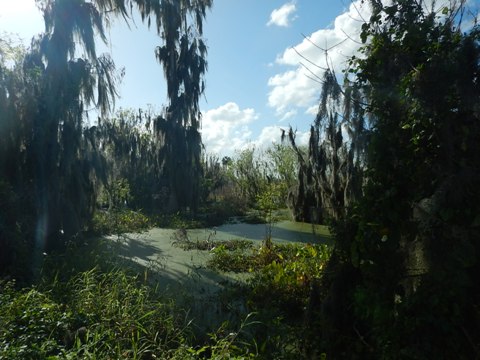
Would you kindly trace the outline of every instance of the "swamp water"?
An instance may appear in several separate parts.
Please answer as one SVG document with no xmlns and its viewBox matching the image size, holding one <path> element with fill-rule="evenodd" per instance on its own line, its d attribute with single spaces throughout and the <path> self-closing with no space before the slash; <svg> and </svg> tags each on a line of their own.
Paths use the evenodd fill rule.
<svg viewBox="0 0 480 360">
<path fill-rule="evenodd" d="M 157 286 L 164 292 L 166 296 L 175 299 L 177 304 L 189 308 L 196 324 L 201 324 L 208 330 L 233 316 L 244 314 L 246 310 L 241 300 L 233 304 L 231 298 L 221 296 L 223 292 L 245 282 L 249 275 L 245 273 L 240 274 L 219 272 L 207 268 L 206 263 L 212 255 L 211 251 L 193 250 L 184 250 L 174 244 L 179 238 L 180 230 L 160 228 L 154 228 L 142 233 L 126 234 L 109 238 L 114 240 L 122 258 L 138 272 L 140 276 Z M 181 234 L 181 238 L 194 242 L 207 240 L 212 242 L 236 239 L 249 240 L 253 242 L 255 246 L 260 246 L 267 233 L 267 226 L 262 224 L 231 223 L 208 229 L 191 229 Z M 271 229 L 272 241 L 276 243 L 331 243 L 327 227 L 288 221 L 282 221 L 275 224 Z"/>
</svg>

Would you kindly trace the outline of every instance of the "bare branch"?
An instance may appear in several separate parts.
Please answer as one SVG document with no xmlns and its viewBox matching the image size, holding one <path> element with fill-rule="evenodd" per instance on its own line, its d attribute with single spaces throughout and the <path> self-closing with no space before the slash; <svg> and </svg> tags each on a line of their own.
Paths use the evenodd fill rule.
<svg viewBox="0 0 480 360">
<path fill-rule="evenodd" d="M 331 46 L 328 48 L 324 49 L 315 43 L 305 35 L 302 32 L 302 36 L 309 42 L 317 48 L 325 52 L 326 53 L 332 49 L 340 45 L 346 41 L 348 39 L 345 39 L 332 46 Z"/>
<path fill-rule="evenodd" d="M 341 30 L 344 35 L 350 40 L 355 43 L 359 45 L 363 45 L 361 46 L 365 45 L 363 43 L 359 41 L 354 39 L 349 35 L 342 29 L 343 30 Z"/>
<path fill-rule="evenodd" d="M 310 63 L 312 65 L 324 71 L 326 71 L 329 69 L 320 66 L 307 58 L 303 55 L 294 47 L 291 48 L 297 53 L 298 57 L 299 56 L 303 59 Z"/>
<path fill-rule="evenodd" d="M 318 79 L 318 83 L 319 82 L 323 83 L 323 80 L 316 74 L 306 66 L 302 63 L 299 64 L 304 67 L 306 70 L 312 74 L 314 78 Z"/>
</svg>

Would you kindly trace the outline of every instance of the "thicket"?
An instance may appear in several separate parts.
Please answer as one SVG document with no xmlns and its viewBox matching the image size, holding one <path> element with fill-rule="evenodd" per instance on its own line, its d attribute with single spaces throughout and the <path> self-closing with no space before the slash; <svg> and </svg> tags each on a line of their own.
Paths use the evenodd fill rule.
<svg viewBox="0 0 480 360">
<path fill-rule="evenodd" d="M 319 311 L 318 339 L 325 351 L 334 358 L 384 358 L 388 359 L 477 358 L 480 354 L 480 324 L 478 275 L 480 234 L 478 225 L 480 165 L 478 156 L 479 146 L 480 62 L 479 29 L 477 23 L 463 22 L 469 10 L 464 2 L 451 3 L 435 8 L 418 1 L 394 1 L 388 4 L 371 0 L 372 16 L 362 27 L 361 38 L 364 44 L 359 55 L 351 59 L 347 74 L 354 75 L 349 86 L 357 91 L 369 124 L 362 195 L 348 207 L 346 213 L 334 220 L 335 244 L 324 285 L 328 292 Z"/>
</svg>

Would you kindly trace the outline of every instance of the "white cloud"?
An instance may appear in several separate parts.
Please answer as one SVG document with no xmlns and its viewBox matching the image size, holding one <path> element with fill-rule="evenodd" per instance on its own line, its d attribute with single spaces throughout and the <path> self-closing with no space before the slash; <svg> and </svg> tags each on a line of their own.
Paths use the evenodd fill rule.
<svg viewBox="0 0 480 360">
<path fill-rule="evenodd" d="M 207 152 L 225 155 L 233 154 L 234 151 L 242 148 L 251 140 L 252 132 L 248 126 L 256 120 L 257 120 L 259 115 L 252 108 L 242 109 L 234 102 L 229 102 L 217 108 L 206 111 L 203 115 L 201 134 Z"/>
<path fill-rule="evenodd" d="M 274 126 L 268 126 L 263 128 L 255 143 L 256 148 L 267 148 L 274 143 L 280 143 L 281 141 L 281 127 L 273 125 Z"/>
<path fill-rule="evenodd" d="M 319 104 L 314 104 L 305 111 L 305 114 L 307 114 L 315 116 L 317 115 L 319 106 L 317 105 Z"/>
<path fill-rule="evenodd" d="M 294 47 L 286 49 L 276 60 L 276 64 L 291 67 L 284 72 L 274 75 L 269 79 L 268 84 L 271 89 L 268 98 L 268 105 L 275 109 L 277 116 L 282 118 L 296 109 L 300 109 L 304 112 L 311 113 L 318 100 L 321 87 L 320 81 L 326 68 L 331 67 L 339 76 L 346 64 L 346 60 L 359 49 L 359 36 L 364 19 L 370 19 L 370 8 L 366 5 L 361 6 L 361 0 L 356 0 L 350 4 L 349 8 L 342 14 L 337 17 L 330 28 L 317 30 Z"/>
<path fill-rule="evenodd" d="M 267 26 L 275 25 L 282 27 L 288 27 L 292 21 L 296 18 L 294 15 L 296 11 L 296 5 L 294 1 L 287 3 L 277 9 L 273 10 L 270 16 L 270 20 L 268 21 Z"/>
<path fill-rule="evenodd" d="M 201 134 L 207 153 L 216 154 L 220 156 L 233 156 L 236 151 L 240 151 L 252 146 L 258 149 L 266 149 L 274 143 L 281 143 L 281 137 L 282 129 L 288 131 L 288 126 L 281 126 L 273 125 L 264 127 L 255 139 L 253 133 L 250 127 L 254 122 L 259 120 L 259 114 L 252 108 L 242 109 L 234 102 L 229 102 L 217 108 L 206 111 L 203 115 Z M 297 145 L 307 145 L 309 138 L 309 132 L 296 131 L 296 138 Z"/>
<path fill-rule="evenodd" d="M 280 120 L 281 122 L 285 122 L 287 120 L 296 116 L 298 112 L 296 109 L 294 109 L 285 113 L 281 119 Z"/>
</svg>

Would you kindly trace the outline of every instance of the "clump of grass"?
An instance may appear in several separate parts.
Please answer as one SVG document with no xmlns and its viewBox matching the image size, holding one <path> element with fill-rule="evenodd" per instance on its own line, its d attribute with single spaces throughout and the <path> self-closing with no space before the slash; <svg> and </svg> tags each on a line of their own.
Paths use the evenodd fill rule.
<svg viewBox="0 0 480 360">
<path fill-rule="evenodd" d="M 209 339 L 208 343 L 201 346 L 191 347 L 181 347 L 176 351 L 174 359 L 183 360 L 210 359 L 223 359 L 238 360 L 257 359 L 259 352 L 256 343 L 252 337 L 252 334 L 248 331 L 254 326 L 260 323 L 252 318 L 256 315 L 251 312 L 242 320 L 237 330 L 229 329 L 229 323 L 225 322 L 215 331 L 208 334 Z"/>
</svg>

